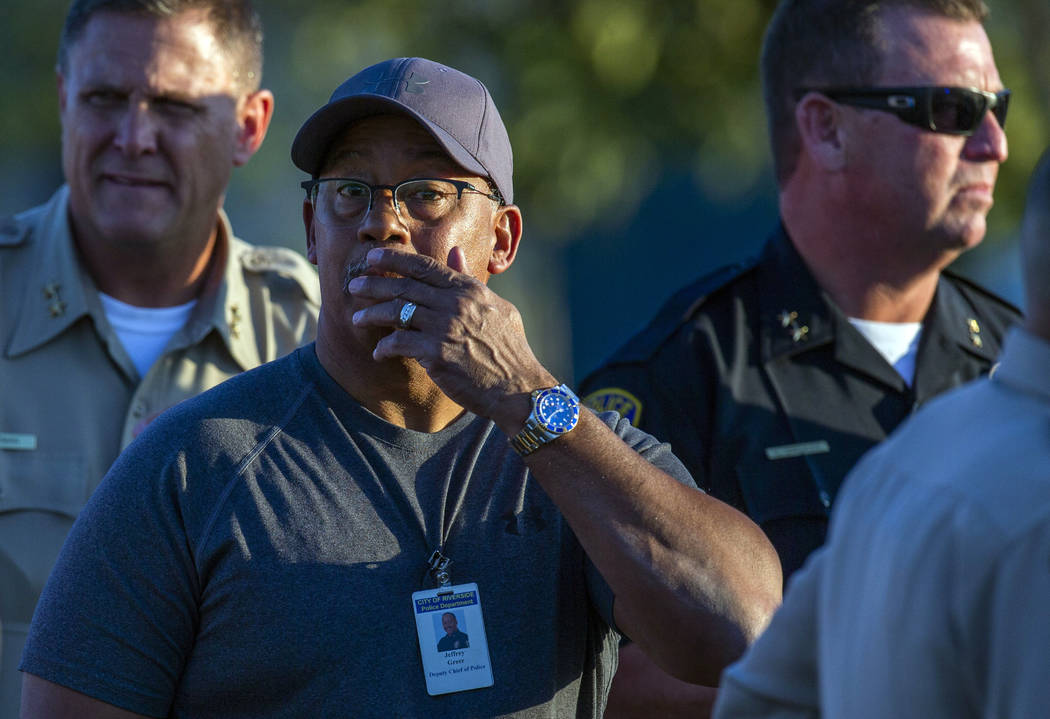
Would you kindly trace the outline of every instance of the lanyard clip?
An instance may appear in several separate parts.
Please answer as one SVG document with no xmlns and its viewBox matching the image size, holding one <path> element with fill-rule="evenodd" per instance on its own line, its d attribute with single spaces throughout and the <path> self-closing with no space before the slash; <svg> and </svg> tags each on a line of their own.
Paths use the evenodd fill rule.
<svg viewBox="0 0 1050 719">
<path fill-rule="evenodd" d="M 451 586 L 451 577 L 449 569 L 452 560 L 442 554 L 440 550 L 434 550 L 427 561 L 430 571 L 432 577 L 439 587 L 443 588 Z"/>
</svg>

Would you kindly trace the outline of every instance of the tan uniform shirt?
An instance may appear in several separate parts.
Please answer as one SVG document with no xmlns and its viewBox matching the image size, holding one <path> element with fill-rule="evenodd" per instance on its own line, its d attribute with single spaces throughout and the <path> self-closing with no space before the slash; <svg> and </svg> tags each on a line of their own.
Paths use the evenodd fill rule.
<svg viewBox="0 0 1050 719">
<path fill-rule="evenodd" d="M 18 716 L 21 678 L 17 668 L 34 607 L 64 539 L 80 509 L 121 450 L 160 412 L 237 374 L 281 356 L 315 337 L 320 298 L 316 272 L 303 257 L 286 248 L 254 247 L 234 237 L 225 214 L 220 214 L 219 259 L 186 325 L 178 331 L 145 377 L 141 377 L 105 316 L 96 285 L 80 265 L 67 220 L 68 188 L 62 188 L 45 204 L 0 223 L 0 719 Z"/>
</svg>

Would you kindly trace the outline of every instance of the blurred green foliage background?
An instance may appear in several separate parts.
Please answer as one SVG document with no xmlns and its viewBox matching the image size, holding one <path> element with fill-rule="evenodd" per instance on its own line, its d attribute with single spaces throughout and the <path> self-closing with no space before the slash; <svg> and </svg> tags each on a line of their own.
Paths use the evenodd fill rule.
<svg viewBox="0 0 1050 719">
<path fill-rule="evenodd" d="M 576 380 L 639 326 L 674 289 L 728 257 L 739 257 L 760 242 L 775 218 L 775 200 L 756 65 L 762 34 L 775 0 L 465 0 L 437 3 L 414 0 L 314 0 L 256 0 L 267 30 L 264 84 L 278 96 L 274 125 L 259 155 L 235 174 L 226 205 L 239 235 L 254 242 L 303 248 L 297 172 L 287 152 L 297 128 L 346 77 L 369 64 L 394 56 L 421 55 L 464 69 L 489 85 L 507 125 L 515 150 L 515 194 L 526 216 L 526 234 L 519 263 L 493 286 L 520 306 L 536 352 L 558 376 Z M 0 214 L 11 213 L 45 200 L 61 179 L 53 64 L 67 0 L 8 0 L 0 10 Z M 1014 91 L 1008 125 L 1010 160 L 1003 166 L 987 242 L 961 262 L 964 270 L 1016 298 L 1016 269 L 1006 260 L 1021 213 L 1027 177 L 1048 140 L 1050 98 L 1050 4 L 1045 0 L 993 0 L 989 30 L 1003 82 Z M 707 218 L 717 215 L 730 227 L 747 226 L 746 236 L 709 232 Z M 616 241 L 630 226 L 631 238 Z"/>
</svg>

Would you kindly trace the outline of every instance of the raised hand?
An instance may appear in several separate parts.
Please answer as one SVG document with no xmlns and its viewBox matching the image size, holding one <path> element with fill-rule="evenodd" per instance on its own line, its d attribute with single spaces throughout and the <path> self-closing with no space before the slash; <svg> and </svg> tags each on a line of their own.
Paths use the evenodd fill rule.
<svg viewBox="0 0 1050 719">
<path fill-rule="evenodd" d="M 351 281 L 347 289 L 354 295 L 377 303 L 356 312 L 352 320 L 356 326 L 390 327 L 395 330 L 378 342 L 372 357 L 378 360 L 401 356 L 416 359 L 434 383 L 453 401 L 474 413 L 491 418 L 506 431 L 517 432 L 528 412 L 527 396 L 532 390 L 557 384 L 554 378 L 537 360 L 528 343 L 520 314 L 514 305 L 493 292 L 484 283 L 466 273 L 466 262 L 461 248 L 452 248 L 446 265 L 430 257 L 389 248 L 375 248 L 366 256 L 372 270 L 402 275 L 398 277 L 360 276 Z M 409 301 L 416 305 L 408 330 L 399 326 L 402 310 Z"/>
</svg>

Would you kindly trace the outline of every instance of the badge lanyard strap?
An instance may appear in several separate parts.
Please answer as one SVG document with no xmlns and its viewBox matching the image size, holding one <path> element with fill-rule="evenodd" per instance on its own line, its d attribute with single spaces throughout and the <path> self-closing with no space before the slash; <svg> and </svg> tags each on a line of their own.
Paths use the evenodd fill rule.
<svg viewBox="0 0 1050 719">
<path fill-rule="evenodd" d="M 451 471 L 446 476 L 444 489 L 441 496 L 437 525 L 438 529 L 438 540 L 436 548 L 432 550 L 426 562 L 427 566 L 427 573 L 435 584 L 441 589 L 452 587 L 451 567 L 452 559 L 444 554 L 452 528 L 464 502 L 468 484 L 466 478 L 461 484 L 447 526 L 445 522 L 447 511 L 447 504 L 450 493 L 452 477 L 458 473 Z M 428 536 L 426 542 L 432 544 Z"/>
</svg>

